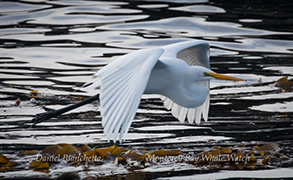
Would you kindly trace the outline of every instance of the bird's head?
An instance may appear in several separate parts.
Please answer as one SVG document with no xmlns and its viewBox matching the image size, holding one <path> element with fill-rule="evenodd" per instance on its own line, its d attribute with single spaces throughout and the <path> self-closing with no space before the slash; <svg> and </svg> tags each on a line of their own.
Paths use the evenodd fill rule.
<svg viewBox="0 0 293 180">
<path fill-rule="evenodd" d="M 196 77 L 197 81 L 205 81 L 213 79 L 223 80 L 238 81 L 242 81 L 244 80 L 236 77 L 220 74 L 213 71 L 209 69 L 202 67 L 197 66 L 194 70 L 196 71 Z"/>
</svg>

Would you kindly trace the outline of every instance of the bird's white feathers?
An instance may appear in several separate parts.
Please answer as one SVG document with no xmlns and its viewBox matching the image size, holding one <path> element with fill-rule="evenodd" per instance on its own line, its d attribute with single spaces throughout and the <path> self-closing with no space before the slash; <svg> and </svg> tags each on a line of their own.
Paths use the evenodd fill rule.
<svg viewBox="0 0 293 180">
<path fill-rule="evenodd" d="M 164 51 L 160 59 L 168 58 L 172 58 L 176 57 L 185 61 L 188 65 L 193 66 L 202 66 L 210 69 L 209 56 L 209 44 L 204 41 L 186 41 L 179 43 L 173 44 L 163 47 Z M 173 116 L 177 118 L 180 122 L 184 122 L 187 117 L 189 123 L 191 124 L 195 123 L 200 125 L 201 115 L 206 122 L 208 120 L 208 116 L 210 99 L 209 93 L 205 101 L 201 106 L 194 108 L 186 108 L 179 105 L 170 100 L 169 98 L 162 96 L 161 100 L 164 100 L 164 104 L 167 109 L 171 111 Z M 209 90 L 210 86 L 210 81 L 205 81 L 200 83 L 206 86 Z"/>
<path fill-rule="evenodd" d="M 208 95 L 205 101 L 201 106 L 194 108 L 189 108 L 183 107 L 175 103 L 167 97 L 163 96 L 161 98 L 164 102 L 164 106 L 169 110 L 171 110 L 173 116 L 177 118 L 179 121 L 183 123 L 185 121 L 186 117 L 187 119 L 190 124 L 194 124 L 194 122 L 199 125 L 201 121 L 201 116 L 206 121 L 208 120 L 208 116 L 210 99 L 209 94 Z M 209 89 L 209 82 L 204 83 Z"/>
<path fill-rule="evenodd" d="M 93 84 L 86 88 L 88 90 L 100 86 L 100 104 L 102 119 L 102 124 L 108 140 L 116 141 L 119 134 L 119 141 L 121 142 L 125 133 L 127 133 L 130 126 L 135 115 L 140 102 L 141 97 L 146 87 L 152 70 L 159 59 L 177 58 L 185 61 L 189 65 L 203 66 L 209 68 L 209 56 L 208 58 L 209 45 L 203 41 L 187 41 L 178 43 L 160 48 L 156 48 L 136 51 L 132 53 L 122 56 L 115 61 L 109 64 L 96 73 Z M 173 102 L 168 97 L 162 97 L 164 104 L 167 109 L 171 110 L 172 114 L 182 122 L 187 118 L 189 123 L 193 124 L 194 122 L 199 124 L 202 116 L 206 121 L 208 116 L 209 102 L 209 94 L 203 105 L 195 108 L 188 108 L 180 106 Z M 209 82 L 207 81 L 202 83 L 209 88 Z"/>
<path fill-rule="evenodd" d="M 141 97 L 147 84 L 152 69 L 163 52 L 164 50 L 160 48 L 153 49 L 141 50 L 123 56 L 113 63 L 111 63 L 100 70 L 95 76 L 100 79 L 101 83 L 100 92 L 100 105 L 102 118 L 102 124 L 104 128 L 104 132 L 107 136 L 107 140 L 113 139 L 114 143 L 117 139 L 119 133 L 119 141 L 121 142 L 125 133 L 127 133 L 140 102 Z"/>
</svg>

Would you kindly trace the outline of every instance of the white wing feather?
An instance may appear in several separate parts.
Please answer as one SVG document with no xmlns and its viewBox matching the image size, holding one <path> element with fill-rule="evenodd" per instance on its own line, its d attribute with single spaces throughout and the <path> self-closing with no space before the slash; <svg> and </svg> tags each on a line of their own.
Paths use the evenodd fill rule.
<svg viewBox="0 0 293 180">
<path fill-rule="evenodd" d="M 140 50 L 123 56 L 101 69 L 95 76 L 99 78 L 101 83 L 100 90 L 100 103 L 102 119 L 102 124 L 104 128 L 104 133 L 106 134 L 108 141 L 112 139 L 115 143 L 119 135 L 119 140 L 121 143 L 125 133 L 127 133 L 130 126 L 135 115 L 141 99 L 141 97 L 146 87 L 151 71 L 164 50 L 160 48 L 156 48 L 154 49 Z"/>
<path fill-rule="evenodd" d="M 203 66 L 210 69 L 209 58 L 209 46 L 207 42 L 201 41 L 185 41 L 185 42 L 173 44 L 164 47 L 165 51 L 160 58 L 172 58 L 176 57 L 185 61 L 188 65 L 192 65 Z M 200 124 L 201 118 L 202 116 L 205 121 L 209 120 L 208 119 L 209 105 L 210 100 L 209 93 L 205 101 L 201 106 L 194 108 L 187 108 L 180 106 L 172 101 L 166 97 L 162 98 L 164 101 L 164 106 L 169 110 L 171 110 L 173 116 L 177 118 L 180 122 L 184 122 L 186 118 L 190 124 L 197 123 L 195 124 Z M 210 87 L 208 80 L 207 82 L 202 82 L 203 85 Z"/>
</svg>

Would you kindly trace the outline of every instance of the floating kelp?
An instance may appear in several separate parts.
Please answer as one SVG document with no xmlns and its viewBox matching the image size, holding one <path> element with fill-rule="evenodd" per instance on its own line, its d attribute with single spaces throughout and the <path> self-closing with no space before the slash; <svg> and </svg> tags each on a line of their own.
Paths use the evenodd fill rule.
<svg viewBox="0 0 293 180">
<path fill-rule="evenodd" d="M 45 172 L 49 172 L 49 162 L 44 161 L 41 159 L 35 159 L 37 160 L 32 161 L 30 165 L 29 164 L 29 168 L 33 170 Z"/>
<path fill-rule="evenodd" d="M 18 99 L 16 100 L 14 106 L 18 106 L 22 103 L 21 102 L 20 98 L 16 98 Z"/>
<path fill-rule="evenodd" d="M 32 90 L 30 93 L 31 98 L 37 98 L 38 96 L 38 92 L 39 94 L 38 90 Z"/>
<path fill-rule="evenodd" d="M 21 152 L 17 155 L 21 156 L 32 155 L 38 154 L 40 152 L 37 150 L 26 150 Z"/>
<path fill-rule="evenodd" d="M 199 167 L 203 167 L 211 169 L 255 169 L 256 166 L 260 167 L 273 166 L 280 166 L 289 162 L 290 164 L 290 159 L 286 155 L 282 153 L 282 149 L 277 143 L 269 142 L 259 146 L 256 145 L 251 147 L 244 145 L 232 147 L 226 147 L 216 146 L 208 148 L 201 152 L 186 152 L 176 149 L 170 149 L 148 150 L 128 149 L 115 145 L 108 147 L 91 147 L 86 144 L 80 147 L 70 144 L 59 144 L 47 146 L 42 150 L 26 150 L 18 153 L 19 158 L 26 156 L 37 157 L 29 163 L 29 169 L 36 171 L 49 172 L 51 167 L 55 167 L 59 164 L 67 164 L 70 166 L 79 166 L 84 167 L 97 166 L 109 163 L 113 163 L 115 165 L 121 165 L 128 169 L 142 169 L 156 164 L 181 163 L 187 163 Z M 1 171 L 12 171 L 15 164 L 9 160 L 6 156 L 0 154 L 0 161 Z"/>
<path fill-rule="evenodd" d="M 90 151 L 94 150 L 86 144 L 82 146 L 80 150 L 82 153 L 89 151 Z"/>
<path fill-rule="evenodd" d="M 1 154 L 0 155 L 0 172 L 12 171 L 15 164 L 14 162 L 10 161 L 10 159 L 9 159 L 5 156 Z"/>
<path fill-rule="evenodd" d="M 286 77 L 283 77 L 279 79 L 276 81 L 275 86 L 280 88 L 286 91 L 292 91 L 293 89 L 293 82 L 289 80 L 288 81 L 288 76 L 284 76 Z"/>
<path fill-rule="evenodd" d="M 261 149 L 257 146 L 255 146 L 249 149 L 250 148 L 244 149 L 243 147 L 239 149 L 239 147 L 229 148 L 216 146 L 195 156 L 196 157 L 192 160 L 194 161 L 189 161 L 187 162 L 198 166 L 210 166 L 210 168 L 217 168 L 240 169 L 254 169 L 256 165 L 259 166 L 265 166 L 271 164 L 271 162 L 269 162 L 268 155 L 266 151 L 256 151 L 256 149 Z M 266 146 L 271 143 L 268 143 L 260 147 Z M 273 155 L 271 156 L 275 156 L 277 155 Z"/>
<path fill-rule="evenodd" d="M 58 149 L 54 155 L 55 156 L 59 156 L 64 157 L 62 156 L 74 155 L 72 156 L 79 154 L 80 152 L 79 148 L 69 144 L 61 144 L 60 147 L 61 145 L 61 149 Z"/>
<path fill-rule="evenodd" d="M 275 154 L 279 152 L 280 150 L 281 152 L 281 150 L 280 146 L 273 142 L 269 142 L 265 144 L 260 147 L 256 146 L 258 147 L 255 147 L 255 151 L 257 152 L 261 152 L 259 153 L 263 152 L 262 154 L 266 153 L 267 154 Z"/>
<path fill-rule="evenodd" d="M 170 150 L 160 149 L 162 150 L 153 151 L 149 153 L 150 155 L 163 156 L 176 156 L 181 154 L 181 151 L 177 150 Z"/>
<path fill-rule="evenodd" d="M 292 159 L 282 152 L 282 147 L 272 141 L 264 144 L 252 146 L 243 145 L 239 145 L 232 147 L 226 147 L 218 146 L 208 147 L 204 150 L 200 152 L 186 152 L 176 149 L 161 149 L 157 150 L 135 149 L 129 149 L 115 145 L 108 147 L 91 147 L 86 144 L 80 147 L 70 144 L 59 144 L 47 146 L 42 150 L 26 150 L 18 153 L 15 160 L 12 161 L 4 155 L 0 154 L 0 172 L 12 171 L 16 169 L 18 165 L 15 162 L 23 161 L 23 159 L 29 160 L 28 165 L 30 170 L 47 173 L 61 165 L 62 166 L 68 166 L 79 167 L 89 172 L 91 168 L 96 168 L 100 166 L 112 164 L 126 169 L 127 170 L 140 170 L 157 165 L 176 164 L 182 163 L 205 169 L 250 169 L 263 168 L 277 166 L 277 167 L 292 163 Z"/>
<path fill-rule="evenodd" d="M 54 155 L 58 150 L 62 148 L 60 145 L 50 145 L 52 146 L 48 146 L 40 152 L 42 153 L 40 154 L 45 155 Z"/>
</svg>

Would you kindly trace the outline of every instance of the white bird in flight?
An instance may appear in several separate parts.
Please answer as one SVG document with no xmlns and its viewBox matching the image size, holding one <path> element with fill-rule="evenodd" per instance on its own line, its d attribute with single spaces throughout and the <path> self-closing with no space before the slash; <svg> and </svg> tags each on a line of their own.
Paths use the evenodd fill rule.
<svg viewBox="0 0 293 180">
<path fill-rule="evenodd" d="M 216 73 L 210 69 L 209 56 L 209 44 L 204 41 L 186 41 L 165 46 L 135 51 L 120 57 L 104 67 L 95 74 L 91 85 L 84 89 L 90 91 L 100 89 L 100 108 L 102 119 L 102 124 L 107 139 L 116 142 L 119 135 L 119 140 L 121 143 L 127 133 L 137 111 L 141 98 L 143 94 L 158 94 L 162 96 L 166 108 L 172 111 L 172 115 L 183 122 L 187 119 L 190 124 L 194 123 L 199 124 L 202 117 L 207 122 L 209 107 L 209 83 L 211 79 L 216 79 L 238 81 L 244 81 L 241 79 Z"/>
<path fill-rule="evenodd" d="M 85 89 L 90 92 L 94 92 L 96 95 L 78 103 L 56 110 L 44 107 L 47 112 L 38 114 L 32 120 L 33 126 L 41 122 L 94 101 L 100 98 L 100 108 L 102 119 L 102 125 L 104 128 L 104 132 L 109 142 L 111 139 L 116 142 L 119 134 L 119 141 L 122 142 L 124 136 L 128 131 L 140 103 L 141 98 L 143 94 L 161 94 L 165 107 L 171 111 L 173 116 L 183 122 L 187 119 L 190 124 L 194 123 L 199 124 L 202 117 L 207 122 L 209 107 L 209 83 L 211 79 L 229 80 L 236 81 L 244 81 L 241 79 L 216 73 L 210 70 L 209 55 L 209 44 L 204 41 L 186 41 L 161 47 L 135 51 L 120 57 L 104 67 L 95 74 L 93 79 Z M 96 93 L 99 88 L 100 94 Z"/>
</svg>

